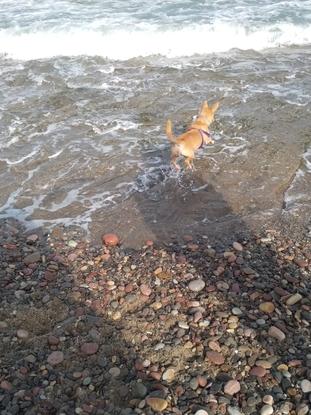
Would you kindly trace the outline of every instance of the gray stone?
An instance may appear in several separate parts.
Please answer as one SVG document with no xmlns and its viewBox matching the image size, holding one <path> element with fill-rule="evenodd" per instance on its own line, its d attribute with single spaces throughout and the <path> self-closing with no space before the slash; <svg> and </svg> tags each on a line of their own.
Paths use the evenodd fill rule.
<svg viewBox="0 0 311 415">
<path fill-rule="evenodd" d="M 241 309 L 237 307 L 235 307 L 232 309 L 232 313 L 237 316 L 241 316 L 243 313 Z"/>
<path fill-rule="evenodd" d="M 143 399 L 147 394 L 148 391 L 145 385 L 141 382 L 136 382 L 133 387 L 132 392 L 134 398 L 139 398 Z"/>
<path fill-rule="evenodd" d="M 205 285 L 205 282 L 203 280 L 199 279 L 198 279 L 190 282 L 188 286 L 190 290 L 194 292 L 198 292 L 204 289 Z"/>
</svg>

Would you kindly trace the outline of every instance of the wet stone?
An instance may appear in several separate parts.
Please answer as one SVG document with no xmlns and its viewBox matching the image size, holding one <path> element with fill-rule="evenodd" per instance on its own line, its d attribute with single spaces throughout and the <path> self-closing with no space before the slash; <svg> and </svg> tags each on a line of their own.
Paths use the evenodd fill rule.
<svg viewBox="0 0 311 415">
<path fill-rule="evenodd" d="M 112 233 L 107 234 L 103 235 L 102 239 L 104 244 L 108 246 L 115 246 L 119 244 L 119 239 L 117 235 Z"/>
<path fill-rule="evenodd" d="M 38 239 L 39 238 L 37 234 L 32 234 L 28 236 L 27 237 L 27 242 L 30 243 L 35 243 Z"/>
</svg>

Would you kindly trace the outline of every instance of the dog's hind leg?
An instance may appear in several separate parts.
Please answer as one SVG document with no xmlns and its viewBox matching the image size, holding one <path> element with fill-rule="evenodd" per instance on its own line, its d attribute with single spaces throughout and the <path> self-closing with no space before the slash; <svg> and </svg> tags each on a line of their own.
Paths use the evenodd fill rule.
<svg viewBox="0 0 311 415">
<path fill-rule="evenodd" d="M 177 146 L 172 146 L 171 153 L 171 162 L 174 166 L 177 169 L 175 170 L 180 170 L 180 166 L 177 163 L 177 159 L 179 155 L 179 151 Z"/>
<path fill-rule="evenodd" d="M 193 170 L 193 157 L 187 157 L 185 160 L 185 162 L 187 169 Z"/>
</svg>

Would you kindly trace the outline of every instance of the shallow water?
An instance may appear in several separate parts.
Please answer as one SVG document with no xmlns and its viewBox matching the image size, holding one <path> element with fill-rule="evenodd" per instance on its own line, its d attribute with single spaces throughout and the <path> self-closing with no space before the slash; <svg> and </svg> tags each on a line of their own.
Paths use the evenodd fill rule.
<svg viewBox="0 0 311 415">
<path fill-rule="evenodd" d="M 93 235 L 112 230 L 119 231 L 129 242 L 149 237 L 160 238 L 192 232 L 218 233 L 225 232 L 230 234 L 243 227 L 252 229 L 286 215 L 298 217 L 307 224 L 310 216 L 311 182 L 311 121 L 311 51 L 308 37 L 310 12 L 309 2 L 302 2 L 297 13 L 288 14 L 282 24 L 291 24 L 304 33 L 302 44 L 265 49 L 261 46 L 275 46 L 279 41 L 265 43 L 265 37 L 257 35 L 270 23 L 269 34 L 282 13 L 282 7 L 271 10 L 270 21 L 261 18 L 255 9 L 254 32 L 247 32 L 245 24 L 249 9 L 244 8 L 238 22 L 245 32 L 235 32 L 233 46 L 254 45 L 251 50 L 231 49 L 231 38 L 228 34 L 215 44 L 197 48 L 196 37 L 216 27 L 224 33 L 224 24 L 232 24 L 234 17 L 227 7 L 216 7 L 209 15 L 208 27 L 191 27 L 196 11 L 193 2 L 185 3 L 185 13 L 180 9 L 173 22 L 190 20 L 186 33 L 191 33 L 191 43 L 183 42 L 184 37 L 166 33 L 170 6 L 162 16 L 160 3 L 155 2 L 148 15 L 142 16 L 126 11 L 113 13 L 108 32 L 103 30 L 103 11 L 96 13 L 96 7 L 85 14 L 82 26 L 89 24 L 93 31 L 84 43 L 67 44 L 70 50 L 60 48 L 60 53 L 69 56 L 53 56 L 60 30 L 75 30 L 75 16 L 81 12 L 78 3 L 67 4 L 69 13 L 56 26 L 57 12 L 44 1 L 41 7 L 25 8 L 18 16 L 14 7 L 7 4 L 6 14 L 16 17 L 16 25 L 1 28 L 0 36 L 13 40 L 1 50 L 7 54 L 0 59 L 0 218 L 13 216 L 27 223 L 29 227 L 43 226 L 52 227 L 60 223 L 81 226 Z M 173 172 L 169 164 L 170 145 L 163 131 L 167 117 L 173 118 L 175 132 L 180 133 L 190 122 L 204 99 L 213 100 L 224 98 L 211 128 L 215 144 L 199 150 L 194 172 Z M 121 43 L 120 28 L 128 16 L 137 30 L 128 47 L 104 49 L 113 54 L 108 57 L 98 56 L 98 42 L 88 43 L 91 56 L 86 56 L 84 48 L 93 36 L 117 36 Z M 41 32 L 30 31 L 26 16 L 33 19 L 36 13 L 42 13 L 44 24 L 36 29 L 44 30 L 52 43 L 38 44 Z M 147 44 L 149 50 L 140 50 L 143 45 L 134 36 L 146 36 L 146 23 L 153 25 L 155 41 Z M 30 39 L 32 35 L 33 48 L 24 47 Z M 51 35 L 52 28 L 57 26 L 58 36 Z M 269 8 L 269 4 L 263 3 L 262 7 Z"/>
</svg>

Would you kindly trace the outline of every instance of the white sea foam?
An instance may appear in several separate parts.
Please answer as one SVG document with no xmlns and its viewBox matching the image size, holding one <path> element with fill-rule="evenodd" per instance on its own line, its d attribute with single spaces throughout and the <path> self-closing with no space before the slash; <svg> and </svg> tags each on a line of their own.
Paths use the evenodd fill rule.
<svg viewBox="0 0 311 415">
<path fill-rule="evenodd" d="M 49 156 L 48 155 L 48 159 L 50 159 L 57 158 L 63 151 L 63 149 L 62 149 L 57 152 Z"/>
<path fill-rule="evenodd" d="M 303 155 L 304 162 L 301 167 L 297 171 L 295 176 L 290 186 L 285 193 L 284 198 L 285 205 L 287 210 L 294 211 L 298 209 L 300 204 L 310 203 L 310 192 L 311 188 L 310 184 L 311 164 L 311 147 L 306 150 L 306 151 Z M 302 188 L 304 191 L 302 192 Z"/>
<path fill-rule="evenodd" d="M 13 160 L 5 159 L 0 159 L 0 160 L 4 161 L 9 165 L 14 165 L 19 164 L 35 155 L 38 151 L 38 149 L 36 149 L 31 152 L 23 157 L 20 158 L 20 159 L 12 161 Z"/>
<path fill-rule="evenodd" d="M 16 59 L 25 60 L 49 58 L 55 56 L 77 56 L 81 55 L 94 56 L 100 56 L 111 59 L 124 60 L 140 56 L 161 55 L 169 57 L 190 56 L 197 54 L 224 52 L 233 48 L 260 50 L 268 48 L 296 44 L 302 45 L 311 43 L 311 25 L 305 26 L 288 23 L 281 23 L 258 28 L 251 28 L 217 21 L 212 24 L 189 25 L 180 29 L 164 28 L 154 25 L 148 25 L 142 29 L 134 26 L 130 30 L 118 29 L 107 31 L 81 29 L 53 30 L 30 32 L 21 32 L 14 29 L 0 29 L 0 53 Z"/>
</svg>

